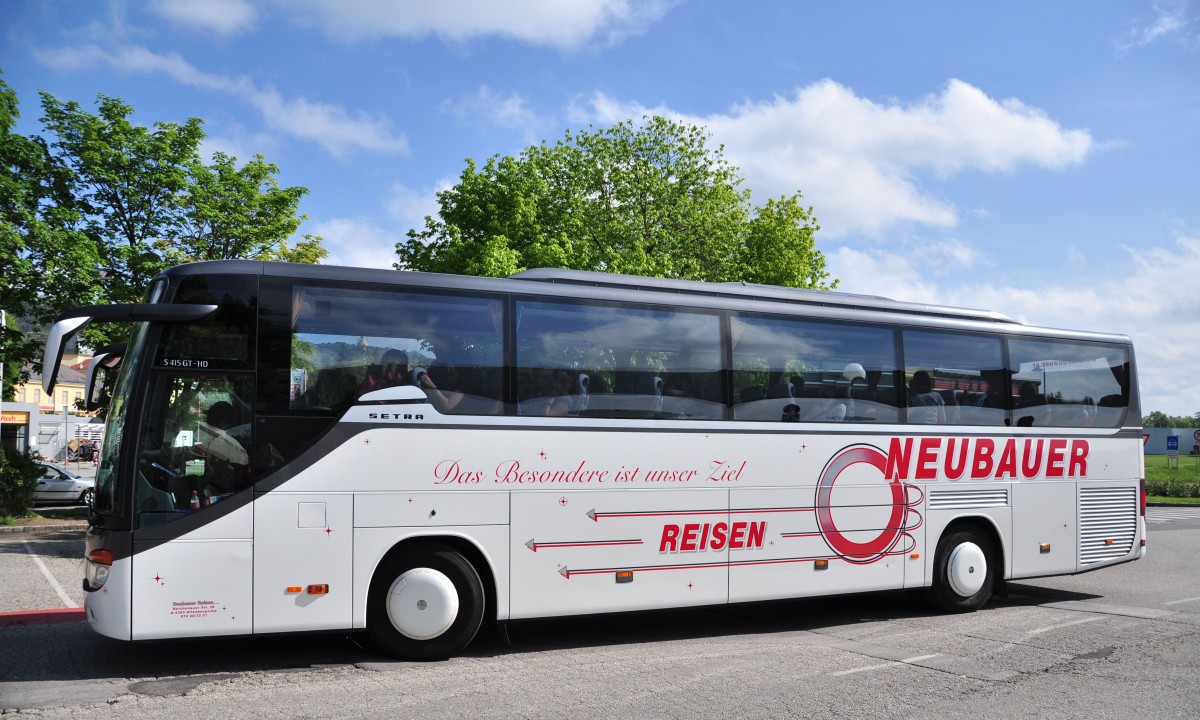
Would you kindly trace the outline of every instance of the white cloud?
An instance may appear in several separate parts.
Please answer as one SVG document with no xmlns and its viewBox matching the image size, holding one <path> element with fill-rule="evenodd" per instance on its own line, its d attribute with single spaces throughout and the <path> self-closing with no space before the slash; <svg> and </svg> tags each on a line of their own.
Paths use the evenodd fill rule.
<svg viewBox="0 0 1200 720">
<path fill-rule="evenodd" d="M 996 310 L 1033 325 L 1124 334 L 1132 337 L 1139 367 L 1143 415 L 1157 409 L 1172 415 L 1190 415 L 1200 410 L 1200 355 L 1196 354 L 1200 335 L 1200 297 L 1189 278 L 1200 277 L 1200 236 L 1179 234 L 1173 247 L 1126 248 L 1128 270 L 1113 280 L 1024 288 L 992 284 L 964 285 L 941 284 L 924 270 L 925 264 L 906 255 L 880 251 L 864 252 L 843 246 L 828 254 L 830 273 L 842 280 L 839 291 L 879 295 L 899 300 Z"/>
<path fill-rule="evenodd" d="M 397 259 L 395 252 L 395 244 L 404 239 L 401 234 L 381 228 L 368 219 L 360 217 L 356 218 L 336 218 L 314 224 L 309 232 L 323 237 L 323 245 L 329 253 L 323 264 L 358 267 L 392 269 L 392 265 Z"/>
<path fill-rule="evenodd" d="M 253 4 L 244 0 L 155 0 L 149 4 L 149 9 L 154 13 L 181 27 L 211 32 L 224 37 L 228 37 L 240 34 L 254 28 L 259 13 Z"/>
<path fill-rule="evenodd" d="M 462 0 L 277 0 L 276 4 L 287 10 L 295 21 L 317 27 L 327 35 L 345 42 L 395 37 L 420 38 L 432 35 L 451 41 L 463 41 L 485 36 L 495 35 L 529 43 L 570 49 L 598 38 L 610 43 L 628 35 L 640 32 L 663 16 L 675 0 Z"/>
<path fill-rule="evenodd" d="M 1164 0 L 1153 5 L 1154 17 L 1147 23 L 1138 25 L 1131 30 L 1126 37 L 1119 39 L 1116 43 L 1118 51 L 1122 53 L 1168 39 L 1177 38 L 1182 39 L 1185 43 L 1194 44 L 1196 40 L 1195 36 L 1188 37 L 1187 30 L 1194 22 L 1195 18 L 1188 18 L 1188 2 L 1184 0 Z"/>
<path fill-rule="evenodd" d="M 941 181 L 964 171 L 1009 172 L 1028 166 L 1059 170 L 1081 163 L 1096 146 L 1088 131 L 1065 129 L 1040 110 L 1014 99 L 996 100 L 967 83 L 952 79 L 941 92 L 908 104 L 874 102 L 833 81 L 824 80 L 796 90 L 793 96 L 735 106 L 725 113 L 693 117 L 663 107 L 653 108 L 618 101 L 601 94 L 569 110 L 571 121 L 614 122 L 655 113 L 706 127 L 725 149 L 725 156 L 742 170 L 758 201 L 803 190 L 806 200 L 819 210 L 818 217 L 825 233 L 834 237 L 856 232 L 878 235 L 900 223 L 952 228 L 958 222 L 958 209 L 920 182 L 920 173 Z"/>
<path fill-rule="evenodd" d="M 437 217 L 440 209 L 437 199 L 437 192 L 448 189 L 456 183 L 456 179 L 443 178 L 436 183 L 433 189 L 425 191 L 417 191 L 400 184 L 394 185 L 391 189 L 390 196 L 386 202 L 388 216 L 404 229 L 423 229 L 425 216 Z"/>
<path fill-rule="evenodd" d="M 527 106 L 524 98 L 516 92 L 501 95 L 484 84 L 475 93 L 444 104 L 443 108 L 462 121 L 481 117 L 500 127 L 521 130 L 527 142 L 534 143 L 549 122 L 541 118 Z"/>
<path fill-rule="evenodd" d="M 256 108 L 270 128 L 296 138 L 317 143 L 333 155 L 342 156 L 356 149 L 385 153 L 407 152 L 407 141 L 402 133 L 394 133 L 386 119 L 301 97 L 285 97 L 272 87 L 260 87 L 247 77 L 204 73 L 177 54 L 159 54 L 142 47 L 132 46 L 119 47 L 111 51 L 92 45 L 79 48 L 58 48 L 42 51 L 37 55 L 43 64 L 63 71 L 104 65 L 122 72 L 162 74 L 181 84 L 234 96 Z"/>
</svg>

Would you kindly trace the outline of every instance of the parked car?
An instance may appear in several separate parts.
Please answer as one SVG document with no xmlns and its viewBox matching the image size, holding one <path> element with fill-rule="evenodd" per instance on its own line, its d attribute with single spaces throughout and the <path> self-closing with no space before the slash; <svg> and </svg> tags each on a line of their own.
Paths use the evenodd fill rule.
<svg viewBox="0 0 1200 720">
<path fill-rule="evenodd" d="M 91 505 L 94 493 L 94 479 L 79 476 L 67 470 L 46 462 L 37 462 L 42 469 L 42 474 L 38 479 L 34 495 L 35 503 L 75 503 Z"/>
</svg>

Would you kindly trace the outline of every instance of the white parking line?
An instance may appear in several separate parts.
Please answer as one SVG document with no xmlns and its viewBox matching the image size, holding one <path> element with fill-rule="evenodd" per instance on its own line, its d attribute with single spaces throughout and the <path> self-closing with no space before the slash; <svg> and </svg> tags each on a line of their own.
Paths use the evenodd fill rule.
<svg viewBox="0 0 1200 720">
<path fill-rule="evenodd" d="M 1169 601 L 1162 603 L 1165 605 L 1171 605 L 1192 602 L 1200 600 L 1200 597 L 1194 597 L 1190 598 L 1182 599 L 1177 600 Z"/>
<path fill-rule="evenodd" d="M 33 559 L 51 586 L 55 591 L 62 602 L 62 606 L 66 608 L 72 608 L 77 607 L 64 590 L 58 581 L 55 579 L 41 559 L 27 542 L 23 544 L 26 551 Z"/>
<path fill-rule="evenodd" d="M 831 676 L 841 676 L 880 669 L 901 664 L 909 664 L 939 656 L 939 654 L 927 654 L 904 659 L 897 661 L 893 661 L 841 671 L 831 673 Z"/>
<path fill-rule="evenodd" d="M 1091 617 L 1073 621 L 1058 624 L 1029 631 L 1027 631 L 1026 635 L 1035 635 L 1053 630 L 1081 624 L 1093 622 L 1106 619 L 1103 615 L 1098 617 Z"/>
</svg>

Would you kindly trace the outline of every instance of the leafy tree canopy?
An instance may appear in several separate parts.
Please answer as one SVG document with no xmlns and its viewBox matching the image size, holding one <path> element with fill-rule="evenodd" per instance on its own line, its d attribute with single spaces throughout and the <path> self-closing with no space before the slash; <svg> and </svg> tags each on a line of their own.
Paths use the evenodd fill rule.
<svg viewBox="0 0 1200 720">
<path fill-rule="evenodd" d="M 1185 428 L 1200 427 L 1200 412 L 1195 413 L 1191 416 L 1170 416 L 1160 411 L 1154 411 L 1143 418 L 1143 426 L 1148 428 L 1152 427 L 1161 428 Z"/>
<path fill-rule="evenodd" d="M 71 174 L 57 163 L 45 142 L 40 137 L 25 137 L 13 131 L 20 116 L 17 94 L 0 78 L 0 308 L 5 309 L 6 321 L 0 328 L 0 359 L 5 373 L 0 382 L 6 399 L 10 399 L 12 386 L 21 380 L 26 363 L 41 356 L 41 339 L 22 332 L 16 319 L 21 318 L 35 325 L 45 324 L 67 306 L 94 301 L 92 270 L 98 263 L 95 247 L 78 228 L 79 217 L 71 195 Z"/>
<path fill-rule="evenodd" d="M 712 281 L 741 281 L 831 290 L 837 283 L 826 270 L 825 257 L 814 245 L 818 227 L 810 209 L 800 205 L 800 192 L 753 207 L 738 170 L 723 158 L 723 148 L 711 149 L 704 129 L 655 116 L 636 126 L 631 120 L 608 128 L 570 133 L 553 145 L 543 143 L 526 148 L 518 157 L 494 155 L 481 168 L 469 158 L 457 185 L 438 194 L 439 218 L 426 217 L 424 229 L 409 231 L 407 240 L 397 244 L 397 268 L 503 277 L 529 267 L 553 267 Z"/>
<path fill-rule="evenodd" d="M 297 212 L 306 187 L 281 187 L 276 180 L 279 168 L 259 155 L 239 167 L 235 158 L 218 152 L 205 164 L 198 149 L 205 136 L 200 118 L 192 118 L 183 123 L 157 122 L 148 127 L 131 122 L 133 107 L 116 98 L 99 95 L 95 114 L 41 92 L 43 136 L 24 137 L 13 132 L 19 114 L 16 94 L 0 78 L 0 263 L 4 277 L 0 287 L 0 306 L 34 325 L 42 325 L 67 307 L 96 303 L 128 303 L 140 300 L 150 279 L 170 265 L 191 261 L 241 258 L 316 263 L 326 255 L 319 236 L 305 235 L 290 245 L 305 216 Z M 13 327 L 4 328 L 0 355 L 6 370 L 39 364 L 41 338 L 31 338 Z M 124 334 L 128 328 L 93 326 L 85 329 L 85 342 L 94 348 Z M 14 378 L 5 378 L 4 387 L 10 391 Z"/>
</svg>

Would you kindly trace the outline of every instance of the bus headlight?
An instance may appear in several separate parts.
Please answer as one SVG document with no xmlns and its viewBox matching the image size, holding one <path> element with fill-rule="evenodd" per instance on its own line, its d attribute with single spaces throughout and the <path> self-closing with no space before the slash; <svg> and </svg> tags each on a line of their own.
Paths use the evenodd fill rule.
<svg viewBox="0 0 1200 720">
<path fill-rule="evenodd" d="M 87 557 L 85 576 L 87 581 L 88 589 L 92 591 L 99 590 L 106 582 L 109 576 L 113 559 L 112 551 L 105 549 L 98 549 L 90 552 Z"/>
</svg>

